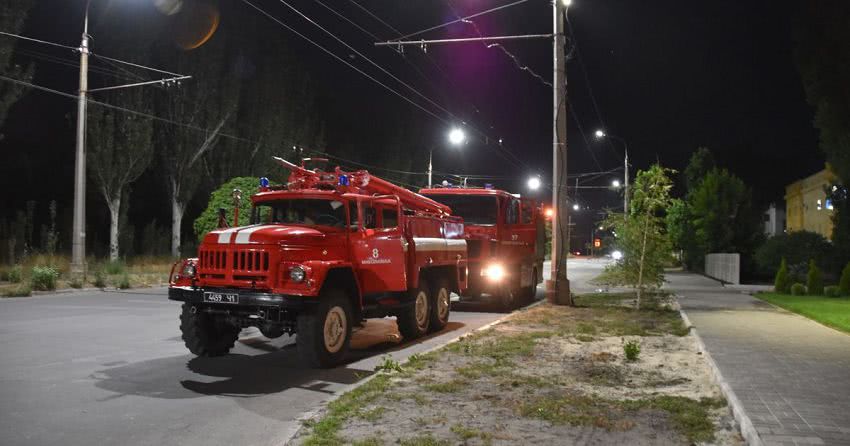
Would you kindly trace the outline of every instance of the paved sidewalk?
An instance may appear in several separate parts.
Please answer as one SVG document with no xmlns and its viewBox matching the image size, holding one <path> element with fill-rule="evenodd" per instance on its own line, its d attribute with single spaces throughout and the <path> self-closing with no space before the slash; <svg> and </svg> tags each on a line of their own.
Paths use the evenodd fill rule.
<svg viewBox="0 0 850 446">
<path fill-rule="evenodd" d="M 724 288 L 717 282 L 699 275 L 684 273 L 667 274 L 667 287 L 679 295 L 682 308 L 691 320 L 726 380 L 742 404 L 765 445 L 850 445 L 850 336 L 831 329 L 795 314 L 784 311 L 735 289 Z"/>
</svg>

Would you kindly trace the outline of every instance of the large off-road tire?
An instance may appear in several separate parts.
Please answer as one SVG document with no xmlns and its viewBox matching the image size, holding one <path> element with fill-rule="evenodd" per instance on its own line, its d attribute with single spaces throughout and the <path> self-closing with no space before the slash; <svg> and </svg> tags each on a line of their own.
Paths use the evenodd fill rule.
<svg viewBox="0 0 850 446">
<path fill-rule="evenodd" d="M 519 289 L 511 286 L 507 286 L 499 291 L 496 297 L 500 311 L 505 312 L 510 312 L 517 308 L 520 304 L 521 298 Z"/>
<path fill-rule="evenodd" d="M 298 315 L 297 320 L 297 331 L 296 346 L 299 356 L 305 365 L 316 368 L 326 368 L 335 366 L 342 363 L 349 349 L 352 333 L 352 312 L 350 300 L 343 291 L 336 289 L 330 289 L 322 293 L 319 303 L 313 308 Z"/>
<path fill-rule="evenodd" d="M 199 312 L 192 312 L 193 305 L 184 302 L 182 308 L 180 329 L 182 333 L 182 338 L 187 348 L 195 355 L 205 357 L 221 356 L 226 354 L 232 349 L 241 329 L 234 325 L 228 323 L 221 317 L 207 313 Z"/>
<path fill-rule="evenodd" d="M 431 313 L 430 308 L 433 300 L 431 296 L 431 289 L 428 282 L 420 279 L 418 288 L 412 291 L 412 302 L 397 314 L 397 323 L 399 331 L 405 340 L 411 340 L 416 339 L 426 334 L 430 328 L 431 320 Z"/>
<path fill-rule="evenodd" d="M 450 314 L 451 300 L 451 291 L 449 290 L 447 281 L 443 279 L 437 281 L 431 292 L 432 301 L 430 307 L 430 332 L 437 332 L 445 328 L 448 323 Z"/>
</svg>

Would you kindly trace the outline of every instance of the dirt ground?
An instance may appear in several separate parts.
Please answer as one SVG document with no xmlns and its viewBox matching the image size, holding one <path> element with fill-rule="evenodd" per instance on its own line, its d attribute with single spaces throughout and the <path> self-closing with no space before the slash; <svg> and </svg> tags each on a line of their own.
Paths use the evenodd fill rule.
<svg viewBox="0 0 850 446">
<path fill-rule="evenodd" d="M 597 445 L 620 444 L 636 445 L 743 444 L 726 402 L 714 382 L 708 365 L 669 300 L 654 300 L 639 311 L 623 307 L 623 296 L 599 295 L 582 298 L 579 308 L 557 307 L 545 304 L 510 316 L 505 322 L 402 365 L 387 357 L 382 371 L 367 384 L 333 402 L 315 419 L 308 422 L 293 442 L 297 444 L 418 445 L 469 444 L 492 445 L 561 444 Z M 625 359 L 624 343 L 637 342 L 641 351 L 635 361 Z"/>
</svg>

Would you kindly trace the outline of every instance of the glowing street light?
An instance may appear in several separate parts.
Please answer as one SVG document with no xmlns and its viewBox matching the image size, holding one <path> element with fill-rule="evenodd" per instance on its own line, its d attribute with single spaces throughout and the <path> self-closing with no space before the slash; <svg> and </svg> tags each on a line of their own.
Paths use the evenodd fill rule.
<svg viewBox="0 0 850 446">
<path fill-rule="evenodd" d="M 448 137 L 449 141 L 452 145 L 460 145 L 464 143 L 466 139 L 465 133 L 462 129 L 458 128 L 453 128 L 449 133 Z"/>
<path fill-rule="evenodd" d="M 606 135 L 604 131 L 600 129 L 599 129 L 595 131 L 595 134 L 596 138 L 604 138 Z"/>
<path fill-rule="evenodd" d="M 612 181 L 612 187 L 617 188 L 619 188 L 621 185 L 620 181 L 615 179 L 615 180 Z"/>
<path fill-rule="evenodd" d="M 575 212 L 576 211 L 580 210 L 580 208 L 579 204 L 575 203 L 577 204 L 573 204 L 572 208 Z"/>
<path fill-rule="evenodd" d="M 527 185 L 530 190 L 537 190 L 539 189 L 541 185 L 541 181 L 539 177 L 532 177 L 528 179 Z"/>
<path fill-rule="evenodd" d="M 623 209 L 624 215 L 628 215 L 629 187 L 629 175 L 628 146 L 626 140 L 617 136 L 607 134 L 603 129 L 597 129 L 594 133 L 597 139 L 607 138 L 614 139 L 622 143 L 624 147 L 624 170 L 625 178 L 624 184 L 625 188 L 624 193 L 624 202 Z M 614 187 L 619 187 L 619 180 L 617 183 Z"/>
</svg>

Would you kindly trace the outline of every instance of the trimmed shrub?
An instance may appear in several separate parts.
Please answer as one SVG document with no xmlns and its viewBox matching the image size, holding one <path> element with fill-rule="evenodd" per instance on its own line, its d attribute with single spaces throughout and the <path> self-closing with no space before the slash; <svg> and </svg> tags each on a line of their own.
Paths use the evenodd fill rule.
<svg viewBox="0 0 850 446">
<path fill-rule="evenodd" d="M 826 286 L 824 289 L 824 295 L 828 297 L 840 297 L 843 295 L 842 294 L 839 287 L 837 286 Z"/>
<path fill-rule="evenodd" d="M 850 296 L 850 262 L 844 267 L 844 268 L 841 274 L 839 284 L 838 286 L 841 294 L 845 296 Z"/>
<path fill-rule="evenodd" d="M 26 297 L 31 296 L 32 290 L 29 284 L 22 284 L 17 287 L 12 289 L 6 290 L 3 295 L 6 297 Z"/>
<path fill-rule="evenodd" d="M 807 278 L 807 292 L 811 295 L 823 295 L 824 291 L 824 284 L 821 270 L 818 267 L 814 260 L 810 260 Z"/>
<path fill-rule="evenodd" d="M 800 283 L 795 283 L 791 286 L 790 290 L 791 294 L 797 296 L 801 296 L 806 295 L 806 287 L 804 284 Z"/>
<path fill-rule="evenodd" d="M 32 268 L 31 279 L 31 283 L 32 289 L 42 291 L 50 291 L 56 289 L 56 282 L 59 276 L 59 272 L 51 266 L 36 266 Z"/>
<path fill-rule="evenodd" d="M 8 272 L 8 276 L 7 278 L 9 282 L 14 283 L 20 283 L 22 280 L 22 265 L 14 265 Z"/>
<path fill-rule="evenodd" d="M 774 284 L 774 289 L 777 293 L 781 293 L 786 294 L 790 291 L 791 281 L 788 272 L 786 258 L 782 258 L 779 269 L 776 274 Z"/>
</svg>

